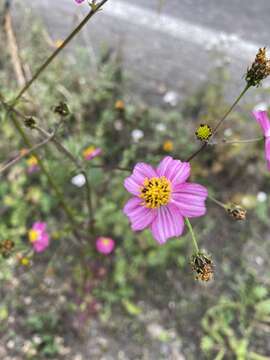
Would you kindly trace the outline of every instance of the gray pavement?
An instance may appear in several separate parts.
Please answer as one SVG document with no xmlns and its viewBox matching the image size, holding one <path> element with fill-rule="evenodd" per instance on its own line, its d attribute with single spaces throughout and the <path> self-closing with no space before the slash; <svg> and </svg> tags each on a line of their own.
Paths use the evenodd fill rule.
<svg viewBox="0 0 270 360">
<path fill-rule="evenodd" d="M 212 56 L 213 51 L 219 51 L 224 54 L 234 81 L 228 94 L 234 96 L 238 91 L 237 87 L 241 85 L 241 78 L 259 46 L 270 45 L 269 29 L 270 0 L 163 0 L 164 4 L 159 12 L 161 0 L 109 0 L 101 13 L 97 15 L 87 26 L 85 33 L 73 44 L 82 44 L 97 53 L 106 43 L 109 47 L 121 49 L 125 68 L 131 77 L 131 87 L 135 90 L 134 93 L 139 92 L 146 96 L 153 102 L 161 98 L 158 89 L 165 88 L 179 92 L 181 96 L 196 86 L 207 77 L 209 69 L 218 63 Z M 75 24 L 75 14 L 82 16 L 87 12 L 88 6 L 76 6 L 73 0 L 19 0 L 27 7 L 32 8 L 37 15 L 42 17 L 51 35 L 55 39 L 64 38 Z"/>
</svg>

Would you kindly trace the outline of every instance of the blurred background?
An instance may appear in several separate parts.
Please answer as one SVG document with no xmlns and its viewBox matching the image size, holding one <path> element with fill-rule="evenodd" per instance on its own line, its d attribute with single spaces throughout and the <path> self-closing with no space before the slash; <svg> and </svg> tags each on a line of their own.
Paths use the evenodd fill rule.
<svg viewBox="0 0 270 360">
<path fill-rule="evenodd" d="M 39 79 L 19 105 L 20 112 L 36 118 L 40 125 L 50 132 L 59 123 L 59 116 L 53 111 L 59 102 L 66 102 L 71 111 L 56 136 L 74 156 L 84 161 L 93 189 L 96 236 L 110 236 L 116 243 L 114 252 L 108 256 L 99 255 L 91 243 L 93 234 L 83 239 L 85 245 L 76 247 L 70 226 L 40 169 L 29 173 L 29 159 L 24 159 L 0 175 L 0 239 L 2 256 L 0 278 L 0 359 L 134 360 L 141 359 L 191 360 L 195 359 L 262 360 L 270 359 L 270 290 L 269 175 L 265 165 L 262 142 L 232 145 L 223 144 L 222 140 L 245 139 L 259 137 L 262 133 L 250 114 L 254 108 L 267 109 L 269 105 L 270 83 L 267 79 L 260 88 L 251 88 L 228 118 L 218 136 L 218 145 L 210 146 L 192 162 L 192 181 L 204 184 L 215 198 L 224 203 L 232 202 L 247 208 L 247 220 L 235 222 L 223 209 L 211 201 L 207 202 L 208 213 L 205 217 L 192 220 L 201 247 L 211 255 L 215 265 L 214 280 L 206 284 L 195 281 L 190 264 L 192 248 L 189 233 L 160 247 L 156 244 L 148 230 L 134 235 L 121 209 L 128 198 L 122 184 L 128 173 L 111 170 L 116 167 L 132 168 L 137 161 L 145 161 L 155 165 L 166 155 L 185 160 L 200 144 L 193 133 L 200 123 L 208 123 L 213 126 L 243 89 L 246 69 L 253 61 L 259 47 L 269 45 L 269 0 L 234 0 L 146 0 L 109 0 Z M 5 20 L 5 1 L 0 0 L 0 11 L 2 24 L 0 39 L 0 94 L 10 101 L 25 82 L 83 18 L 89 9 L 87 3 L 77 6 L 73 0 L 18 0 L 10 1 L 11 29 L 15 37 L 11 45 Z M 84 185 L 73 179 L 81 172 L 51 144 L 47 144 L 39 153 L 80 221 L 87 221 L 87 208 L 84 202 Z M 4 108 L 0 106 L 1 141 L 0 169 L 26 146 L 10 122 Z M 28 233 L 34 221 L 46 221 L 51 240 L 49 248 L 43 254 L 33 254 L 28 239 Z M 102 148 L 102 155 L 90 162 L 83 159 L 83 151 L 89 146 Z M 17 47 L 16 64 L 22 69 L 22 78 L 18 78 L 14 64 L 14 43 Z M 12 240 L 15 246 L 9 253 L 2 252 L 5 240 Z M 41 141 L 39 135 L 26 128 L 33 142 Z M 30 260 L 27 265 L 22 262 L 22 257 Z"/>
</svg>

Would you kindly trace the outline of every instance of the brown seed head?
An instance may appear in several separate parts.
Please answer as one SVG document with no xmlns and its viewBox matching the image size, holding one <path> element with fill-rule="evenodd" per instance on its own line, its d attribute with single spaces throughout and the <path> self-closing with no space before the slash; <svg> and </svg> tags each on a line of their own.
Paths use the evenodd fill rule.
<svg viewBox="0 0 270 360">
<path fill-rule="evenodd" d="M 247 69 L 246 78 L 245 76 L 246 81 L 249 86 L 256 86 L 258 87 L 261 83 L 262 79 L 263 80 L 270 75 L 270 59 L 267 58 L 266 53 L 266 48 L 264 47 L 259 49 L 255 59 L 253 63 L 250 68 Z"/>
<path fill-rule="evenodd" d="M 69 115 L 70 113 L 69 109 L 67 104 L 63 102 L 60 102 L 58 105 L 53 108 L 54 113 L 56 113 L 61 116 L 64 117 Z"/>
<path fill-rule="evenodd" d="M 196 280 L 200 280 L 204 282 L 207 282 L 213 279 L 214 270 L 214 266 L 213 262 L 210 257 L 203 253 L 199 253 L 195 255 L 194 254 L 191 260 L 192 270 L 194 271 Z"/>
<path fill-rule="evenodd" d="M 235 221 L 244 220 L 246 219 L 246 215 L 247 211 L 242 207 L 239 205 L 232 204 L 227 207 L 227 211 L 228 213 Z"/>
</svg>

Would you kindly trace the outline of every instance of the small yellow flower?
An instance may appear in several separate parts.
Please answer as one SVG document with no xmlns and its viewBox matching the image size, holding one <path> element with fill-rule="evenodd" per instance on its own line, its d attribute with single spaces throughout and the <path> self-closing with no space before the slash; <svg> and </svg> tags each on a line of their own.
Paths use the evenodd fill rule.
<svg viewBox="0 0 270 360">
<path fill-rule="evenodd" d="M 163 145 L 163 149 L 165 152 L 169 152 L 173 151 L 174 145 L 172 141 L 168 140 L 164 141 Z"/>
<path fill-rule="evenodd" d="M 116 101 L 115 104 L 115 109 L 121 111 L 123 111 L 125 108 L 125 104 L 123 100 L 120 99 Z"/>
<path fill-rule="evenodd" d="M 212 135 L 212 131 L 211 127 L 207 124 L 200 124 L 200 125 L 197 129 L 195 133 L 196 137 L 200 140 L 203 141 L 208 141 L 209 139 Z"/>
<path fill-rule="evenodd" d="M 20 260 L 20 264 L 23 266 L 29 266 L 30 264 L 30 259 L 26 257 L 22 257 Z"/>
</svg>

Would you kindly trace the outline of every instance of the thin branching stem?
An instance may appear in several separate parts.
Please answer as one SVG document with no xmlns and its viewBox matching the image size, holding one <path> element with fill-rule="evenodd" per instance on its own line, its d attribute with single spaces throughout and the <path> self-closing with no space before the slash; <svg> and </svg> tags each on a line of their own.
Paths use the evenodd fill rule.
<svg viewBox="0 0 270 360">
<path fill-rule="evenodd" d="M 40 76 L 47 68 L 57 56 L 71 41 L 80 31 L 88 22 L 101 8 L 108 0 L 102 0 L 96 7 L 92 7 L 91 10 L 79 24 L 67 37 L 63 42 L 48 58 L 37 70 L 33 76 L 25 85 L 20 91 L 12 103 L 15 105 L 18 101 L 23 95 Z"/>
<path fill-rule="evenodd" d="M 230 107 L 218 122 L 214 128 L 213 131 L 213 136 L 217 134 L 218 130 L 222 124 L 226 119 L 231 112 L 241 99 L 248 90 L 250 87 L 250 85 L 246 85 L 244 89 L 243 90 Z M 189 162 L 194 159 L 197 155 L 207 147 L 208 143 L 206 142 L 204 142 L 200 147 L 199 149 L 198 149 L 192 154 L 188 157 L 186 161 Z"/>
</svg>

